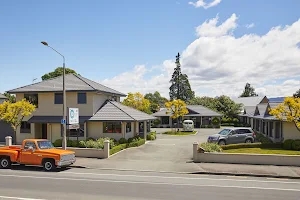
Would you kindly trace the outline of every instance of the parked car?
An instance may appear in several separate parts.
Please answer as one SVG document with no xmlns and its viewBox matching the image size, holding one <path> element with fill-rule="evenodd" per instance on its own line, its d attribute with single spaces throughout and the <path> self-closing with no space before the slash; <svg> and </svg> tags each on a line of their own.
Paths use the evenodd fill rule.
<svg viewBox="0 0 300 200">
<path fill-rule="evenodd" d="M 191 120 L 184 120 L 183 125 L 183 131 L 194 131 L 194 122 Z"/>
<path fill-rule="evenodd" d="M 52 171 L 59 167 L 65 167 L 74 164 L 76 160 L 75 157 L 75 152 L 66 150 L 58 149 L 54 148 L 54 147 L 50 141 L 41 139 L 27 139 L 23 141 L 22 146 L 7 146 L 0 148 L 0 168 L 10 168 L 12 163 L 17 163 L 26 165 L 30 165 L 43 166 L 45 171 Z"/>
<path fill-rule="evenodd" d="M 227 128 L 222 130 L 217 134 L 209 136 L 207 142 L 214 143 L 218 143 L 219 145 L 223 145 L 241 143 L 251 143 L 255 142 L 256 138 L 256 135 L 254 131 L 250 128 L 238 127 L 240 128 Z"/>
</svg>

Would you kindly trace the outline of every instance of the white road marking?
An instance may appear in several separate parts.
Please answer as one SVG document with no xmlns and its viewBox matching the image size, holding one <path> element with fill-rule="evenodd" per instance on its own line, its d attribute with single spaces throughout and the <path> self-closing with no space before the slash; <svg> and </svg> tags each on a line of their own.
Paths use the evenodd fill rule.
<svg viewBox="0 0 300 200">
<path fill-rule="evenodd" d="M 67 174 L 82 175 L 86 175 L 105 176 L 115 176 L 124 177 L 151 178 L 173 179 L 194 180 L 204 180 L 223 181 L 228 181 L 245 182 L 249 182 L 268 183 L 273 183 L 292 184 L 300 184 L 300 182 L 278 181 L 280 180 L 278 179 L 273 181 L 269 180 L 263 180 L 245 179 L 220 179 L 201 177 L 198 178 L 194 177 L 186 177 L 162 176 L 151 176 L 139 175 L 113 174 L 105 174 L 91 173 L 87 173 L 69 172 L 58 172 L 61 174 Z M 209 175 L 205 175 L 203 176 L 207 176 Z M 242 178 L 246 178 L 248 177 L 244 177 Z M 235 178 L 238 177 L 237 175 Z M 230 176 L 233 177 L 235 176 Z"/>
<path fill-rule="evenodd" d="M 159 147 L 159 145 L 163 146 L 167 145 L 174 146 L 176 144 L 171 144 L 157 143 L 150 143 L 148 144 L 154 145 L 158 145 Z"/>
<path fill-rule="evenodd" d="M 24 200 L 44 200 L 46 199 L 42 199 L 28 198 L 16 197 L 6 196 L 0 196 L 1 199 L 9 199 Z"/>
<path fill-rule="evenodd" d="M 0 175 L 0 176 L 5 177 L 25 178 L 40 179 L 58 180 L 77 181 L 97 182 L 119 183 L 138 184 L 160 185 L 164 185 L 181 186 L 204 187 L 208 187 L 225 188 L 231 188 L 248 189 L 267 190 L 287 191 L 289 191 L 300 192 L 300 189 L 296 189 L 276 188 L 269 188 L 257 187 L 237 186 L 232 186 L 214 185 L 210 185 L 182 184 L 172 183 L 156 182 L 136 181 L 131 181 L 111 180 L 106 180 L 94 179 L 74 178 L 67 178 L 51 177 L 31 176 L 10 175 L 2 175 L 4 174 Z"/>
</svg>

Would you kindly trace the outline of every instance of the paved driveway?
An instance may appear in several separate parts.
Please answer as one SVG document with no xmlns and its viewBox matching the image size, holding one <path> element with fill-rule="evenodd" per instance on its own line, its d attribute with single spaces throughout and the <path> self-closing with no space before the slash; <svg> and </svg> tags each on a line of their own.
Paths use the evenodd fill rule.
<svg viewBox="0 0 300 200">
<path fill-rule="evenodd" d="M 78 158 L 77 165 L 81 165 L 96 168 L 119 169 L 149 171 L 183 172 L 192 172 L 199 171 L 197 165 L 192 162 L 192 145 L 194 141 L 203 142 L 207 141 L 207 136 L 218 132 L 220 129 L 197 129 L 198 133 L 196 135 L 182 136 L 172 136 L 159 134 L 170 129 L 152 129 L 157 131 L 157 139 L 154 141 L 148 141 L 145 145 L 135 148 L 127 149 L 114 155 L 108 159 L 90 159 Z"/>
</svg>

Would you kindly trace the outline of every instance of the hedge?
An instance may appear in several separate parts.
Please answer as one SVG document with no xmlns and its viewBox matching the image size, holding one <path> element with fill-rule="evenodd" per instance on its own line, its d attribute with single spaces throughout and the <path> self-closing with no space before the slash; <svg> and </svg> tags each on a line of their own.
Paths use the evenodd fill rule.
<svg viewBox="0 0 300 200">
<path fill-rule="evenodd" d="M 222 152 L 222 148 L 217 144 L 215 143 L 209 143 L 205 142 L 207 143 L 202 143 L 198 146 L 202 148 L 203 148 L 205 152 Z M 199 148 L 198 152 L 200 150 Z"/>
<path fill-rule="evenodd" d="M 114 154 L 122 150 L 127 148 L 127 144 L 120 144 L 116 146 L 111 149 L 110 150 L 110 155 Z"/>
<path fill-rule="evenodd" d="M 244 148 L 281 148 L 282 146 L 282 144 L 280 143 L 271 143 L 267 144 L 257 143 L 243 143 L 239 144 L 233 144 L 221 146 L 222 149 L 225 150 L 235 149 Z"/>
<path fill-rule="evenodd" d="M 220 125 L 200 125 L 200 128 L 220 128 Z"/>
<path fill-rule="evenodd" d="M 133 142 L 129 143 L 127 143 L 127 148 L 133 147 L 137 147 L 142 145 L 145 144 L 145 139 L 141 139 L 139 140 L 134 140 Z"/>
<path fill-rule="evenodd" d="M 147 135 L 147 140 L 155 140 L 156 138 L 156 132 L 151 132 L 151 133 Z"/>
<path fill-rule="evenodd" d="M 265 144 L 270 144 L 274 142 L 272 140 L 261 133 L 256 133 L 256 139 L 257 141 L 262 143 Z"/>
</svg>

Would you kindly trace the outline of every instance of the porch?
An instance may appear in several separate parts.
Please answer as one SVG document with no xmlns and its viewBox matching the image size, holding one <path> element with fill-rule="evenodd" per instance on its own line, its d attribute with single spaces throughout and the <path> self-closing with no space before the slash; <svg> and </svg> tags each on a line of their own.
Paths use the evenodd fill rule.
<svg viewBox="0 0 300 200">
<path fill-rule="evenodd" d="M 252 129 L 261 133 L 265 135 L 270 138 L 273 142 L 281 142 L 283 138 L 282 126 L 282 122 L 281 121 L 270 119 L 272 120 L 264 119 L 252 118 L 253 122 L 251 125 Z"/>
</svg>

